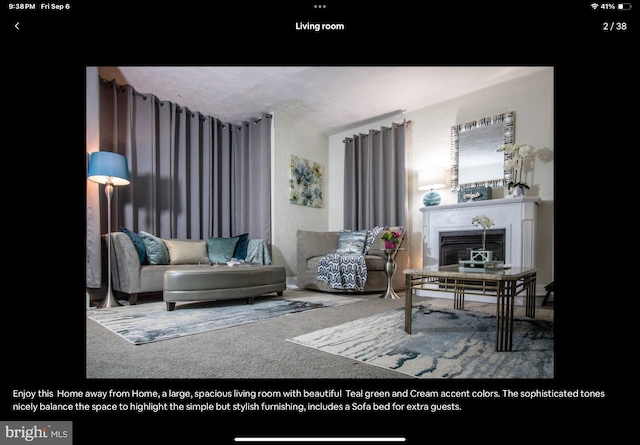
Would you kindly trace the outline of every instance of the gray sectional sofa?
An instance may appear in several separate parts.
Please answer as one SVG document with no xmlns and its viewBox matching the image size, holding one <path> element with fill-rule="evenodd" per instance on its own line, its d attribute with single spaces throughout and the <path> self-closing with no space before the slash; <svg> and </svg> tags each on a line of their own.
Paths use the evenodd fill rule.
<svg viewBox="0 0 640 445">
<path fill-rule="evenodd" d="M 327 282 L 318 280 L 317 276 L 319 263 L 325 255 L 336 252 L 341 231 L 313 231 L 297 230 L 297 287 L 336 293 L 355 293 L 359 291 L 349 290 L 343 290 L 332 288 Z M 383 245 L 382 230 L 373 242 L 372 246 L 364 257 L 367 269 L 367 277 L 363 292 L 385 292 L 387 285 L 387 276 L 385 271 L 386 259 L 386 254 L 380 249 Z M 405 286 L 405 277 L 402 271 L 408 267 L 409 252 L 403 248 L 396 253 L 396 269 L 392 282 L 394 290 L 403 290 Z"/>
<path fill-rule="evenodd" d="M 112 232 L 111 264 L 112 274 L 112 287 L 115 291 L 127 294 L 130 304 L 136 304 L 139 294 L 164 291 L 165 271 L 194 271 L 194 275 L 201 274 L 203 270 L 238 269 L 245 270 L 247 274 L 252 266 L 218 266 L 210 265 L 205 252 L 202 260 L 193 260 L 193 264 L 149 264 L 141 263 L 140 254 L 129 235 L 122 232 Z M 225 294 L 230 298 L 237 298 L 254 295 L 259 295 L 263 292 L 282 292 L 286 287 L 286 280 L 284 269 L 277 266 L 268 266 L 272 262 L 266 250 L 262 256 L 255 254 L 246 261 L 260 260 L 255 267 L 271 267 L 279 269 L 275 274 L 277 283 L 275 287 L 259 287 L 267 283 L 260 283 L 260 286 L 254 286 L 255 292 L 241 273 L 234 272 L 240 278 L 236 290 L 227 292 L 214 292 L 214 289 L 198 289 L 197 298 L 188 297 L 186 293 L 181 293 L 179 288 L 172 287 L 172 301 L 204 299 L 224 299 Z M 259 250 L 252 247 L 267 248 L 263 240 L 249 240 L 249 246 L 254 252 Z M 175 240 L 177 245 L 183 247 L 188 240 Z M 202 241 L 193 240 L 194 244 L 202 248 Z M 234 287 L 226 284 L 222 287 Z"/>
</svg>

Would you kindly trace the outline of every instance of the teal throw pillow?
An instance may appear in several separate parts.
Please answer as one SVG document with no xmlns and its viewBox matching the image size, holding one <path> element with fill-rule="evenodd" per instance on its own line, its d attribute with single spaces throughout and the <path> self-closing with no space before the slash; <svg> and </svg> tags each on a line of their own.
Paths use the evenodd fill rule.
<svg viewBox="0 0 640 445">
<path fill-rule="evenodd" d="M 143 241 L 141 237 L 137 234 L 121 226 L 120 231 L 126 234 L 130 238 L 134 245 L 138 253 L 140 260 L 140 264 L 144 264 L 146 257 L 146 249 Z"/>
<path fill-rule="evenodd" d="M 338 241 L 338 246 L 336 252 L 338 254 L 352 254 L 357 253 L 364 254 L 364 247 L 367 235 L 367 230 L 361 230 L 359 231 L 345 231 L 340 233 Z"/>
<path fill-rule="evenodd" d="M 208 256 L 211 263 L 225 263 L 231 260 L 233 256 L 235 248 L 239 238 L 237 237 L 222 238 L 210 237 L 207 242 Z"/>
<path fill-rule="evenodd" d="M 150 265 L 165 265 L 170 264 L 170 257 L 164 241 L 162 239 L 144 231 L 140 231 L 140 235 L 145 246 L 147 257 Z"/>
<path fill-rule="evenodd" d="M 243 260 L 246 259 L 249 240 L 249 234 L 248 233 L 240 235 L 237 235 L 238 241 L 234 250 L 233 257 L 239 260 Z"/>
</svg>

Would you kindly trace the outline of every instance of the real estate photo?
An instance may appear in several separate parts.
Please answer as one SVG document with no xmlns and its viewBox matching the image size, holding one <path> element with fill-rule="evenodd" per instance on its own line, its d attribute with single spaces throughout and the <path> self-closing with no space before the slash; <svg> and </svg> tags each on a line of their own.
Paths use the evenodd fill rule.
<svg viewBox="0 0 640 445">
<path fill-rule="evenodd" d="M 554 193 L 555 75 L 554 66 L 86 66 L 86 379 L 555 379 L 554 290 Z"/>
</svg>

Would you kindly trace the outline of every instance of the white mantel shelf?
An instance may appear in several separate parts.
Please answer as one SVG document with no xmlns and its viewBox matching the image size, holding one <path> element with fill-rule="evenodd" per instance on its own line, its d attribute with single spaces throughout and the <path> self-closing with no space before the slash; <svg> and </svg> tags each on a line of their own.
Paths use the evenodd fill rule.
<svg viewBox="0 0 640 445">
<path fill-rule="evenodd" d="M 510 204 L 528 202 L 532 202 L 538 204 L 542 200 L 536 196 L 533 197 L 525 196 L 523 197 L 509 198 L 474 201 L 454 204 L 440 205 L 420 208 L 420 211 L 424 213 L 427 212 L 433 212 L 444 211 L 453 209 L 480 208 L 486 206 L 490 206 Z"/>
<path fill-rule="evenodd" d="M 490 229 L 505 229 L 505 255 L 504 262 L 515 268 L 535 268 L 535 256 L 537 213 L 537 208 L 540 201 L 539 197 L 524 196 L 520 197 L 476 201 L 426 207 L 419 209 L 423 214 L 423 267 L 439 266 L 440 246 L 440 236 L 442 232 L 454 231 L 483 230 L 472 225 L 472 220 L 475 216 L 486 215 L 495 223 Z"/>
</svg>

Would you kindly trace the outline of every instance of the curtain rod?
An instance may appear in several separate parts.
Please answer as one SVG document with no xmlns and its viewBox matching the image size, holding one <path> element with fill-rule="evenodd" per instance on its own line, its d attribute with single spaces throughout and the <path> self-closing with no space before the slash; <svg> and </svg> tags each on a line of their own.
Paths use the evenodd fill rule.
<svg viewBox="0 0 640 445">
<path fill-rule="evenodd" d="M 414 124 L 412 120 L 409 120 L 399 124 L 397 123 L 392 123 L 393 126 L 399 126 L 404 125 L 406 126 Z M 365 136 L 369 134 L 366 134 L 360 133 L 360 135 L 359 136 L 347 137 L 341 141 L 344 143 L 355 138 L 356 137 Z M 392 127 L 386 127 L 382 126 L 381 128 L 387 130 L 391 128 Z M 371 129 L 370 131 L 372 131 L 379 132 L 380 130 Z"/>
<path fill-rule="evenodd" d="M 191 116 L 191 117 L 195 117 L 196 113 L 199 113 L 203 116 L 200 121 L 205 121 L 207 116 L 217 119 L 213 116 L 207 115 L 206 116 L 199 112 L 200 111 L 194 112 L 190 111 L 188 107 L 184 107 L 171 101 L 167 100 L 161 100 L 152 93 L 148 93 L 144 94 L 136 91 L 134 87 L 130 85 L 121 85 L 116 82 L 115 79 L 109 81 L 99 76 L 99 79 L 104 82 L 113 85 L 122 92 L 126 92 L 126 87 L 128 86 L 132 91 L 132 92 L 147 101 L 147 95 L 150 95 L 160 106 L 164 107 L 166 102 L 172 103 L 177 107 L 177 111 L 181 113 L 186 110 L 187 114 Z M 256 124 L 260 122 L 262 118 L 253 119 L 253 123 Z M 272 114 L 266 114 L 265 117 L 269 119 L 272 118 Z M 226 123 L 222 128 L 226 128 Z M 245 125 L 248 126 L 248 121 Z M 241 125 L 239 123 L 239 128 Z"/>
</svg>

